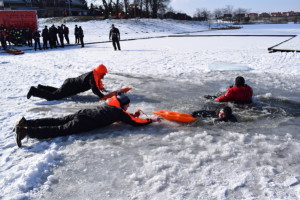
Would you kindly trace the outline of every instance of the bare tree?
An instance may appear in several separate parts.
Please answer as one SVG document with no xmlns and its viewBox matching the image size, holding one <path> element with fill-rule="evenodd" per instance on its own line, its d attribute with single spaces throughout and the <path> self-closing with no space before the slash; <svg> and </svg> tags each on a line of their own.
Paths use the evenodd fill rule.
<svg viewBox="0 0 300 200">
<path fill-rule="evenodd" d="M 150 3 L 152 11 L 152 18 L 157 18 L 158 14 L 157 16 L 158 12 L 158 0 L 150 0 Z"/>
<path fill-rule="evenodd" d="M 109 7 L 106 1 L 107 0 L 102 0 L 102 3 L 104 7 L 104 14 L 105 18 L 108 18 L 109 14 Z"/>
<path fill-rule="evenodd" d="M 223 10 L 224 14 L 231 14 L 232 16 L 234 8 L 232 5 L 226 5 L 226 6 Z"/>
<path fill-rule="evenodd" d="M 150 15 L 150 8 L 149 10 L 150 4 L 150 0 L 145 0 L 145 11 L 148 18 Z"/>
<path fill-rule="evenodd" d="M 150 8 L 151 8 L 152 13 L 152 17 L 155 18 L 159 17 L 158 16 L 159 9 L 160 11 L 164 11 L 167 7 L 170 2 L 170 0 L 146 0 L 146 4 L 148 3 Z M 147 11 L 147 4 L 146 6 L 146 13 Z"/>
<path fill-rule="evenodd" d="M 249 10 L 247 9 L 241 8 L 237 8 L 234 12 L 234 16 L 235 14 L 234 18 L 236 21 L 240 23 L 241 21 L 245 21 L 246 19 L 246 14 L 247 14 Z"/>
<path fill-rule="evenodd" d="M 211 13 L 210 15 L 210 11 L 205 8 L 200 9 L 198 8 L 197 8 L 195 13 L 194 16 L 196 18 L 201 21 L 207 21 L 210 17 Z"/>
<path fill-rule="evenodd" d="M 125 14 L 125 18 L 127 18 L 128 10 L 128 8 L 129 0 L 124 0 L 124 4 Z"/>
<path fill-rule="evenodd" d="M 158 9 L 160 13 L 165 13 L 170 2 L 170 0 L 159 0 L 158 3 Z"/>
<path fill-rule="evenodd" d="M 249 12 L 249 9 L 242 8 L 238 8 L 234 10 L 234 14 L 245 14 Z"/>
<path fill-rule="evenodd" d="M 214 17 L 217 19 L 221 18 L 222 17 L 224 13 L 223 13 L 222 9 L 215 9 L 213 12 Z"/>
</svg>

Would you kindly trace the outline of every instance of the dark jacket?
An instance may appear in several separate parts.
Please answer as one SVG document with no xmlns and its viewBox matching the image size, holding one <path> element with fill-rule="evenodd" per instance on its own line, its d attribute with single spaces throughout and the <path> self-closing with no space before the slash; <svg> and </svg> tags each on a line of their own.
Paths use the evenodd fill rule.
<svg viewBox="0 0 300 200">
<path fill-rule="evenodd" d="M 225 119 L 219 119 L 218 116 L 218 111 L 212 111 L 202 110 L 198 110 L 200 111 L 196 111 L 192 113 L 193 118 L 194 117 L 207 118 L 217 118 L 213 121 L 218 121 L 222 122 L 220 121 L 229 122 L 237 122 L 237 120 L 235 116 L 233 115 L 232 114 Z"/>
<path fill-rule="evenodd" d="M 33 34 L 33 39 L 35 40 L 39 40 L 41 36 L 40 33 L 40 31 L 35 31 Z"/>
<path fill-rule="evenodd" d="M 78 30 L 78 37 L 83 38 L 84 37 L 84 33 L 82 28 L 79 27 Z"/>
<path fill-rule="evenodd" d="M 104 96 L 99 90 L 96 85 L 93 74 L 93 71 L 86 73 L 79 76 L 75 78 L 69 78 L 65 80 L 63 85 L 69 88 L 68 89 L 63 91 L 67 92 L 66 96 L 70 96 L 75 95 L 79 93 L 84 92 L 88 90 L 92 89 L 93 93 L 101 98 Z"/>
<path fill-rule="evenodd" d="M 112 28 L 110 31 L 109 38 L 116 39 L 118 39 L 119 41 L 120 37 L 120 33 L 118 28 Z"/>
<path fill-rule="evenodd" d="M 129 124 L 133 126 L 141 126 L 149 124 L 152 122 L 150 119 L 144 119 L 136 118 L 131 114 L 118 107 L 108 105 L 104 105 L 104 106 L 96 108 L 97 109 L 87 109 L 78 111 L 77 114 L 85 117 L 94 122 L 99 128 L 107 126 L 115 122 L 120 121 Z"/>
<path fill-rule="evenodd" d="M 49 32 L 48 28 L 44 28 L 42 31 L 42 36 L 44 40 L 48 40 L 49 38 Z"/>
</svg>

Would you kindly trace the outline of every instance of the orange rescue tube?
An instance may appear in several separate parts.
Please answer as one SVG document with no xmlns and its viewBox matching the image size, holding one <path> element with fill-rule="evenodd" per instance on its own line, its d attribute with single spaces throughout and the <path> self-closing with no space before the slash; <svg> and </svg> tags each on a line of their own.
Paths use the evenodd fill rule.
<svg viewBox="0 0 300 200">
<path fill-rule="evenodd" d="M 121 90 L 110 92 L 112 93 L 107 94 L 100 99 L 101 100 L 106 100 L 114 96 L 116 96 L 117 93 L 126 93 L 133 88 L 122 88 Z"/>
<path fill-rule="evenodd" d="M 197 119 L 195 118 L 191 115 L 186 113 L 182 113 L 176 112 L 165 110 L 159 110 L 157 111 L 153 111 L 153 114 L 159 115 L 164 118 L 169 120 L 174 121 L 186 123 L 190 123 L 195 121 Z"/>
</svg>

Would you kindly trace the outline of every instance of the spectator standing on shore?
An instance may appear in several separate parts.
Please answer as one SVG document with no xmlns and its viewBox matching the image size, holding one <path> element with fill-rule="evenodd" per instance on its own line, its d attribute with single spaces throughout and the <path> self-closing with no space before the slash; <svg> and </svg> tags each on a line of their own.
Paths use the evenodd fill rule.
<svg viewBox="0 0 300 200">
<path fill-rule="evenodd" d="M 56 41 L 56 32 L 55 28 L 56 29 L 54 25 L 52 25 L 49 30 L 49 41 L 51 50 L 53 48 L 57 48 Z"/>
<path fill-rule="evenodd" d="M 116 50 L 117 50 L 118 47 L 118 50 L 121 50 L 119 42 L 120 38 L 120 34 L 119 29 L 114 26 L 114 24 L 112 24 L 112 28 L 111 28 L 109 36 L 109 40 L 112 40 L 113 46 L 115 51 Z"/>
<path fill-rule="evenodd" d="M 49 31 L 46 25 L 45 27 L 42 31 L 43 43 L 43 49 L 48 49 L 49 34 Z"/>
<path fill-rule="evenodd" d="M 79 29 L 77 25 L 75 25 L 74 33 L 75 37 L 75 44 L 78 44 L 79 42 L 78 31 Z"/>
<path fill-rule="evenodd" d="M 64 36 L 63 27 L 62 26 L 58 26 L 58 33 L 60 41 L 61 47 L 64 48 Z"/>
<path fill-rule="evenodd" d="M 81 45 L 82 49 L 84 46 L 83 37 L 84 39 L 84 34 L 83 30 L 81 26 L 79 26 L 78 31 L 78 36 L 80 40 Z"/>
<path fill-rule="evenodd" d="M 64 36 L 67 42 L 67 44 L 70 44 L 69 39 L 69 28 L 65 25 L 63 25 L 64 29 L 63 27 Z"/>
<path fill-rule="evenodd" d="M 41 31 L 37 30 L 33 33 L 33 38 L 35 42 L 34 46 L 35 52 L 37 49 L 37 44 L 39 46 L 39 50 L 42 50 L 40 42 L 40 36 L 41 38 L 40 32 Z"/>
</svg>

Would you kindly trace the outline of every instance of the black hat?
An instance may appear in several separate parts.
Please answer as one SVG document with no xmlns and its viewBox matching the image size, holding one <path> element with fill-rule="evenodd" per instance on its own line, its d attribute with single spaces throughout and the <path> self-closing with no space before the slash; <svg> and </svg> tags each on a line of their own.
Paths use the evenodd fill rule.
<svg viewBox="0 0 300 200">
<path fill-rule="evenodd" d="M 245 82 L 245 79 L 241 76 L 237 76 L 239 77 L 236 77 L 235 81 L 235 85 L 238 86 L 244 86 Z"/>
<path fill-rule="evenodd" d="M 220 109 L 221 112 L 223 110 L 226 115 L 226 118 L 232 115 L 232 109 L 230 107 L 226 106 Z"/>
<path fill-rule="evenodd" d="M 130 99 L 125 95 L 123 94 L 119 94 L 118 93 L 117 98 L 120 103 L 121 107 L 122 107 L 130 103 Z"/>
</svg>

